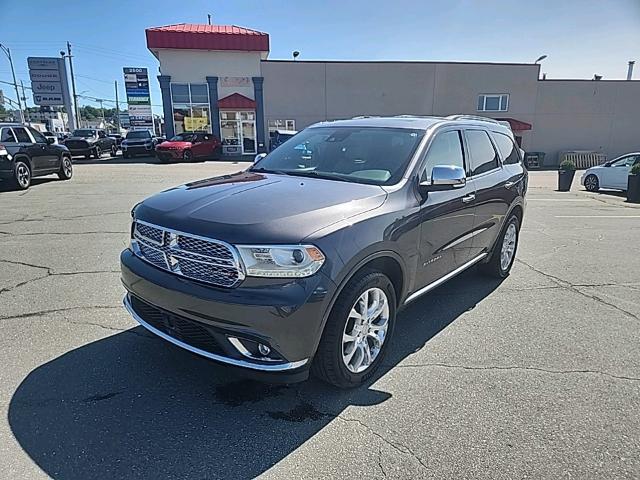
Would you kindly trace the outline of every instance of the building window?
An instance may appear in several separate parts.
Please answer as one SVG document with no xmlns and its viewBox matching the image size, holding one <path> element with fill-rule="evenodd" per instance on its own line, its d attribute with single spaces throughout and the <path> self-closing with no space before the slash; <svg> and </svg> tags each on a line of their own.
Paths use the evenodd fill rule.
<svg viewBox="0 0 640 480">
<path fill-rule="evenodd" d="M 220 111 L 220 122 L 223 150 L 224 153 L 234 154 L 238 153 L 245 154 L 255 154 L 257 151 L 256 136 L 255 111 L 246 110 L 244 111 Z"/>
<path fill-rule="evenodd" d="M 173 108 L 173 115 L 175 134 L 182 133 L 186 131 L 205 131 L 211 133 L 211 124 L 209 100 L 209 92 L 207 84 L 189 84 L 171 83 L 171 92 Z"/>
<path fill-rule="evenodd" d="M 508 111 L 509 98 L 509 94 L 481 94 L 478 98 L 478 104 L 477 111 Z"/>
<path fill-rule="evenodd" d="M 268 120 L 268 129 L 270 133 L 277 130 L 295 130 L 295 120 Z"/>
</svg>

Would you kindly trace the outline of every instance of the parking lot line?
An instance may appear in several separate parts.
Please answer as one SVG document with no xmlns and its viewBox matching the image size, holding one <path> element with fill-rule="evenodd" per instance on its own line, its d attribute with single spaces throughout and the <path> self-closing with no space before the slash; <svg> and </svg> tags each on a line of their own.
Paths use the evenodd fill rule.
<svg viewBox="0 0 640 480">
<path fill-rule="evenodd" d="M 564 202 L 588 202 L 591 200 L 589 199 L 575 199 L 553 198 L 527 198 L 527 202 L 536 201 L 543 201 Z"/>
<path fill-rule="evenodd" d="M 557 215 L 553 217 L 556 218 L 640 218 L 640 215 Z"/>
</svg>

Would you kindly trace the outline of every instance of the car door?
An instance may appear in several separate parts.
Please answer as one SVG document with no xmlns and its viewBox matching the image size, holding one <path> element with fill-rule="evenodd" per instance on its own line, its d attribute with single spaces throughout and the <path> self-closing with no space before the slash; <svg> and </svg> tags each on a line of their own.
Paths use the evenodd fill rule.
<svg viewBox="0 0 640 480">
<path fill-rule="evenodd" d="M 635 162 L 637 157 L 636 155 L 627 155 L 613 161 L 607 167 L 603 168 L 602 175 L 601 174 L 602 180 L 601 188 L 608 188 L 624 190 L 627 190 L 628 176 L 631 168 Z"/>
<path fill-rule="evenodd" d="M 33 170 L 32 175 L 47 169 L 48 163 L 47 153 L 45 150 L 45 145 L 35 143 L 35 142 L 25 127 L 19 126 L 17 127 L 12 127 L 19 147 L 19 151 L 26 153 L 30 158 Z"/>
<path fill-rule="evenodd" d="M 522 168 L 518 167 L 513 171 L 503 166 L 496 148 L 487 129 L 475 128 L 465 129 L 464 133 L 470 161 L 470 177 L 474 182 L 476 199 L 475 220 L 473 232 L 472 255 L 476 256 L 489 251 L 498 235 L 511 205 L 517 196 L 522 178 L 519 174 Z"/>
<path fill-rule="evenodd" d="M 431 191 L 427 193 L 420 206 L 420 232 L 419 259 L 416 282 L 418 288 L 431 284 L 470 260 L 475 209 L 475 191 L 474 182 L 468 180 L 463 187 L 440 191 Z M 451 165 L 460 167 L 466 170 L 467 162 L 465 158 L 461 131 L 456 128 L 438 132 L 431 142 L 418 172 L 418 182 L 429 182 L 433 168 L 438 165 Z"/>
<path fill-rule="evenodd" d="M 61 158 L 59 154 L 59 150 L 51 143 L 47 139 L 43 134 L 31 127 L 27 127 L 28 130 L 35 142 L 43 151 L 42 157 L 43 161 L 43 169 L 50 170 L 58 170 L 60 167 Z"/>
<path fill-rule="evenodd" d="M 107 152 L 110 150 L 113 140 L 107 136 L 105 131 L 101 130 L 97 131 L 98 138 L 97 142 L 102 152 Z"/>
</svg>

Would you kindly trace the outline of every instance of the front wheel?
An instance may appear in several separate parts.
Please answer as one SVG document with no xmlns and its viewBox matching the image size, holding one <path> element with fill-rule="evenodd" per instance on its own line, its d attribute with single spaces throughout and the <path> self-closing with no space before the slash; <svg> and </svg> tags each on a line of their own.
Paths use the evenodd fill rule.
<svg viewBox="0 0 640 480">
<path fill-rule="evenodd" d="M 185 150 L 183 153 L 183 158 L 184 162 L 192 162 L 193 160 L 193 155 L 191 151 L 189 150 Z"/>
<path fill-rule="evenodd" d="M 100 158 L 102 154 L 101 150 L 99 146 L 96 146 L 94 150 L 94 155 L 95 159 L 99 159 Z"/>
<path fill-rule="evenodd" d="M 324 381 L 341 388 L 351 388 L 359 386 L 373 376 L 385 355 L 393 331 L 396 313 L 396 300 L 394 287 L 387 276 L 377 271 L 366 271 L 350 280 L 340 295 L 332 309 L 328 319 L 312 367 L 313 373 Z"/>
<path fill-rule="evenodd" d="M 60 169 L 58 175 L 59 179 L 64 180 L 68 180 L 72 178 L 73 174 L 73 167 L 72 163 L 71 158 L 67 156 L 63 156 Z"/>
<path fill-rule="evenodd" d="M 584 185 L 587 191 L 592 192 L 597 192 L 599 189 L 599 181 L 597 176 L 593 174 L 590 174 L 585 178 Z"/>
<path fill-rule="evenodd" d="M 116 157 L 117 155 L 117 147 L 114 145 L 112 145 L 110 151 L 111 158 L 112 157 Z"/>
<path fill-rule="evenodd" d="M 498 278 L 507 278 L 514 262 L 519 239 L 520 220 L 517 215 L 512 215 L 503 228 L 500 235 L 497 239 L 488 262 L 482 266 L 483 271 L 489 275 Z"/>
<path fill-rule="evenodd" d="M 31 171 L 27 163 L 21 160 L 16 160 L 14 167 L 14 183 L 17 188 L 21 190 L 27 190 L 31 184 Z"/>
</svg>

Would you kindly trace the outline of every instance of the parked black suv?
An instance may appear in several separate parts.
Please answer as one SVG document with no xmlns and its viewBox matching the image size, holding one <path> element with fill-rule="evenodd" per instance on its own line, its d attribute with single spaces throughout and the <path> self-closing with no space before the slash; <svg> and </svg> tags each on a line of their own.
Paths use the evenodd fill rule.
<svg viewBox="0 0 640 480">
<path fill-rule="evenodd" d="M 285 143 L 242 173 L 193 182 L 155 195 L 134 206 L 130 248 L 121 253 L 122 279 L 128 292 L 123 303 L 137 321 L 160 337 L 207 358 L 259 372 L 284 374 L 287 382 L 305 379 L 310 371 L 338 387 L 357 386 L 372 375 L 381 362 L 394 330 L 397 310 L 476 263 L 495 277 L 507 277 L 514 261 L 524 209 L 528 176 L 510 130 L 495 121 L 454 117 L 428 117 L 363 118 L 316 124 Z"/>
<path fill-rule="evenodd" d="M 121 143 L 122 154 L 124 158 L 133 157 L 138 154 L 151 155 L 155 155 L 155 148 L 159 140 L 151 131 L 145 130 L 139 130 L 137 131 L 132 131 L 128 132 L 125 139 Z"/>
<path fill-rule="evenodd" d="M 84 155 L 87 160 L 92 155 L 97 159 L 101 157 L 103 153 L 108 153 L 112 156 L 116 156 L 117 152 L 116 140 L 108 136 L 104 130 L 98 129 L 80 129 L 74 130 L 70 137 L 65 140 L 64 144 L 70 151 L 73 156 L 77 156 Z"/>
<path fill-rule="evenodd" d="M 23 190 L 29 188 L 33 177 L 57 173 L 60 179 L 67 180 L 73 176 L 73 167 L 69 150 L 65 146 L 53 144 L 54 139 L 48 139 L 39 132 L 31 127 L 16 123 L 0 123 L 0 179 L 7 179 L 13 182 L 15 187 Z"/>
</svg>

